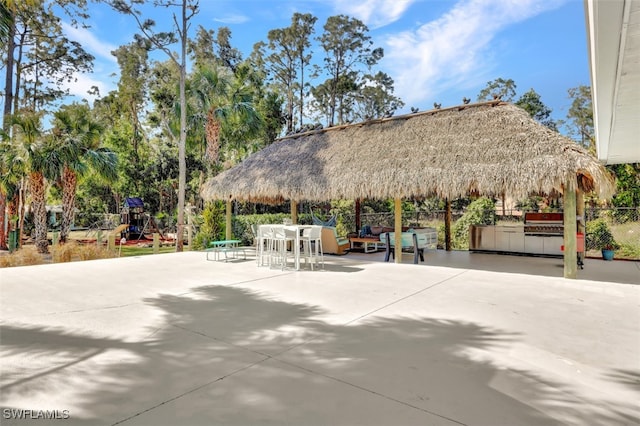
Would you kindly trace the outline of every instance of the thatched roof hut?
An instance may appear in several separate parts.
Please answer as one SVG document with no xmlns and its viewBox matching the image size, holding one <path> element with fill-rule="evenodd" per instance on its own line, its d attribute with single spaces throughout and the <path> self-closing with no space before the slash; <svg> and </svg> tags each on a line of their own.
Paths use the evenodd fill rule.
<svg viewBox="0 0 640 426">
<path fill-rule="evenodd" d="M 561 191 L 566 182 L 575 182 L 584 191 L 595 191 L 602 197 L 609 197 L 614 189 L 612 177 L 599 162 L 571 140 L 536 122 L 523 110 L 511 104 L 495 101 L 435 110 L 306 132 L 282 138 L 207 182 L 202 192 L 205 199 L 236 200 L 270 202 L 286 200 L 377 199 L 434 196 L 451 199 L 472 194 L 495 196 L 506 194 L 521 199 L 532 193 L 545 194 Z"/>
</svg>

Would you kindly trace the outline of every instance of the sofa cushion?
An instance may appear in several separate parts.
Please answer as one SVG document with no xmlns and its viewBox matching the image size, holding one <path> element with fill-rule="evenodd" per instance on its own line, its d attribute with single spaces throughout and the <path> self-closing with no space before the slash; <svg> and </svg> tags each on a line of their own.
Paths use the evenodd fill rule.
<svg viewBox="0 0 640 426">
<path fill-rule="evenodd" d="M 370 227 L 371 235 L 372 235 L 376 236 L 381 234 L 383 231 L 383 227 L 381 226 L 372 226 Z"/>
</svg>

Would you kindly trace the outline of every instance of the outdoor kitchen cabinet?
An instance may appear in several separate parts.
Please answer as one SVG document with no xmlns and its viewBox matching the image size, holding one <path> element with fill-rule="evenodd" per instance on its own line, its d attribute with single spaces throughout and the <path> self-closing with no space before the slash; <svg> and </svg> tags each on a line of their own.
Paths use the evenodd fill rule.
<svg viewBox="0 0 640 426">
<path fill-rule="evenodd" d="M 470 227 L 469 251 L 480 251 L 539 255 L 562 256 L 563 234 L 563 222 L 562 213 L 526 213 L 524 225 L 512 225 L 502 226 L 480 225 Z"/>
<path fill-rule="evenodd" d="M 544 243 L 544 247 L 543 254 L 548 255 L 562 255 L 563 253 L 561 248 L 564 243 L 564 239 L 563 236 L 549 236 L 543 237 Z"/>
<path fill-rule="evenodd" d="M 495 230 L 495 226 L 472 225 L 470 228 L 470 250 L 475 250 L 492 251 L 496 250 Z"/>
<path fill-rule="evenodd" d="M 520 253 L 524 253 L 524 231 L 523 226 L 488 226 L 472 226 L 470 230 L 470 250 L 483 251 L 509 252 Z"/>
<path fill-rule="evenodd" d="M 561 247 L 563 244 L 563 236 L 547 235 L 525 235 L 525 253 L 530 254 L 558 255 L 562 255 Z"/>
<path fill-rule="evenodd" d="M 525 244 L 524 237 L 524 230 L 523 226 L 497 226 L 495 230 L 496 232 L 496 251 L 519 253 L 524 253 Z"/>
</svg>

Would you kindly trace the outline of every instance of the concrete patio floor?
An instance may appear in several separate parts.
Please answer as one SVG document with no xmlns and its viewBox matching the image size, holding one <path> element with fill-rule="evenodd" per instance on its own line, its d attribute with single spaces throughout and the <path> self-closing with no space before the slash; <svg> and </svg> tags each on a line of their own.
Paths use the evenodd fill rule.
<svg viewBox="0 0 640 426">
<path fill-rule="evenodd" d="M 253 259 L 230 262 L 206 261 L 203 253 L 194 252 L 0 269 L 0 400 L 2 424 L 48 424 L 42 416 L 69 417 L 55 424 L 192 425 L 633 425 L 640 424 L 640 272 L 637 262 L 607 262 L 589 258 L 577 281 L 562 278 L 562 260 L 431 251 L 423 265 L 381 263 L 381 253 L 328 256 L 325 271 L 284 271 L 257 267 Z"/>
</svg>

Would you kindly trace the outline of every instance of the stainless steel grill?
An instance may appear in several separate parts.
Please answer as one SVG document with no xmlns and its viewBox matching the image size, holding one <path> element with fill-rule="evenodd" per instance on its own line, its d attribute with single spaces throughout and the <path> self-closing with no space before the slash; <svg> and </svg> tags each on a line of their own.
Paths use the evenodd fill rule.
<svg viewBox="0 0 640 426">
<path fill-rule="evenodd" d="M 525 213 L 525 218 L 524 231 L 525 235 L 534 236 L 532 235 L 549 236 L 553 235 L 558 236 L 562 236 L 564 232 L 563 217 L 563 213 Z"/>
</svg>

